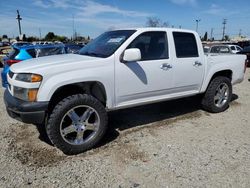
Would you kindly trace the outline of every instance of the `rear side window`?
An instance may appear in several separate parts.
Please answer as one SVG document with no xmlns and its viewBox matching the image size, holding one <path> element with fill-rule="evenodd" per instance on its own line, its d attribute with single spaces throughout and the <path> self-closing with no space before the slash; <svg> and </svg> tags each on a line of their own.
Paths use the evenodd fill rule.
<svg viewBox="0 0 250 188">
<path fill-rule="evenodd" d="M 140 35 L 129 45 L 127 49 L 132 48 L 136 48 L 140 49 L 141 53 L 141 60 L 143 61 L 148 60 L 152 60 L 167 59 L 168 57 L 168 46 L 166 38 L 166 32 L 145 32 Z"/>
<path fill-rule="evenodd" d="M 27 50 L 27 51 L 32 58 L 35 58 L 36 57 L 36 53 L 35 49 L 31 49 Z"/>
<path fill-rule="evenodd" d="M 230 46 L 231 50 L 236 50 L 235 46 L 231 46 L 231 48 Z"/>
<path fill-rule="evenodd" d="M 195 37 L 192 33 L 177 32 L 173 32 L 174 41 L 175 45 L 176 55 L 178 58 L 198 57 L 198 52 L 197 43 Z"/>
<path fill-rule="evenodd" d="M 238 51 L 241 51 L 242 49 L 240 47 L 236 47 Z"/>
<path fill-rule="evenodd" d="M 20 51 L 18 49 L 14 48 L 13 49 L 7 56 L 10 58 L 8 59 L 15 59 L 15 58 L 19 53 Z"/>
</svg>

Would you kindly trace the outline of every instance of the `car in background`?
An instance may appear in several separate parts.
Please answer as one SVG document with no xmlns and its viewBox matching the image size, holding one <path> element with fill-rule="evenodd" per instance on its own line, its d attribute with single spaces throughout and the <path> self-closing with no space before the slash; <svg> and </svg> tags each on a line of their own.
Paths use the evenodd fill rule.
<svg viewBox="0 0 250 188">
<path fill-rule="evenodd" d="M 65 47 L 65 52 L 68 53 L 78 54 L 81 48 L 85 46 L 81 44 L 67 43 L 63 45 L 65 46 L 64 49 Z"/>
<path fill-rule="evenodd" d="M 203 47 L 204 53 L 208 53 L 217 55 L 218 54 L 233 54 L 233 53 L 228 45 L 215 45 L 211 46 L 205 46 Z"/>
<path fill-rule="evenodd" d="M 21 46 L 32 45 L 32 43 L 26 42 L 21 42 L 20 41 L 13 43 L 12 46 Z"/>
<path fill-rule="evenodd" d="M 247 67 L 250 67 L 250 46 L 245 47 L 242 51 L 241 51 L 236 54 L 245 54 L 247 57 Z"/>
<path fill-rule="evenodd" d="M 21 61 L 33 58 L 36 58 L 45 56 L 61 54 L 65 54 L 66 53 L 65 50 L 64 45 L 60 44 L 54 45 L 49 44 L 51 45 L 29 45 L 19 46 L 13 45 L 12 47 L 12 51 L 8 54 L 4 60 L 3 69 L 1 73 L 2 81 L 2 85 L 3 87 L 7 87 L 8 85 L 7 78 L 7 74 L 9 71 L 10 66 Z"/>
<path fill-rule="evenodd" d="M 243 50 L 240 46 L 236 45 L 228 45 L 232 52 L 233 53 L 235 54 Z"/>
<path fill-rule="evenodd" d="M 3 60 L 5 56 L 6 58 L 6 54 L 7 56 L 12 49 L 11 46 L 6 46 L 4 47 L 0 47 L 0 68 L 4 67 L 3 66 Z"/>
</svg>

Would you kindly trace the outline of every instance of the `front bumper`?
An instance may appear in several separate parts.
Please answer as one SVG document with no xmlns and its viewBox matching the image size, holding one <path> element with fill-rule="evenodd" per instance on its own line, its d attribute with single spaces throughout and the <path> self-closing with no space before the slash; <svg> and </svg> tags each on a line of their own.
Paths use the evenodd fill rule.
<svg viewBox="0 0 250 188">
<path fill-rule="evenodd" d="M 6 89 L 4 95 L 4 100 L 7 111 L 10 117 L 11 117 L 17 120 L 21 121 L 25 123 L 40 124 L 44 122 L 48 108 L 48 102 L 29 102 L 18 99 L 12 96 L 8 90 L 9 89 Z"/>
</svg>

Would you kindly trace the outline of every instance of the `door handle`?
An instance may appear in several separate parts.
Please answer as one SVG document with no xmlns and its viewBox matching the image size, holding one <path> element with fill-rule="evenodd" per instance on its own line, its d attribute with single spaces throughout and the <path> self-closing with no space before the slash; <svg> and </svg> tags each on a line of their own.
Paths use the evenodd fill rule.
<svg viewBox="0 0 250 188">
<path fill-rule="evenodd" d="M 202 66 L 202 63 L 198 61 L 195 61 L 193 65 L 196 66 Z"/>
<path fill-rule="evenodd" d="M 163 64 L 159 67 L 163 70 L 168 70 L 172 68 L 172 65 L 168 64 L 169 63 L 165 63 Z"/>
</svg>

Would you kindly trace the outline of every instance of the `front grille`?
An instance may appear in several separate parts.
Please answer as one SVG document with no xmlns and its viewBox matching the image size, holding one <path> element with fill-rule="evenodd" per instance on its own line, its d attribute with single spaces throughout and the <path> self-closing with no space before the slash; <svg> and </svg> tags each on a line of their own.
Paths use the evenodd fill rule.
<svg viewBox="0 0 250 188">
<path fill-rule="evenodd" d="M 15 74 L 11 71 L 9 71 L 9 76 L 11 79 L 14 75 Z"/>
</svg>

